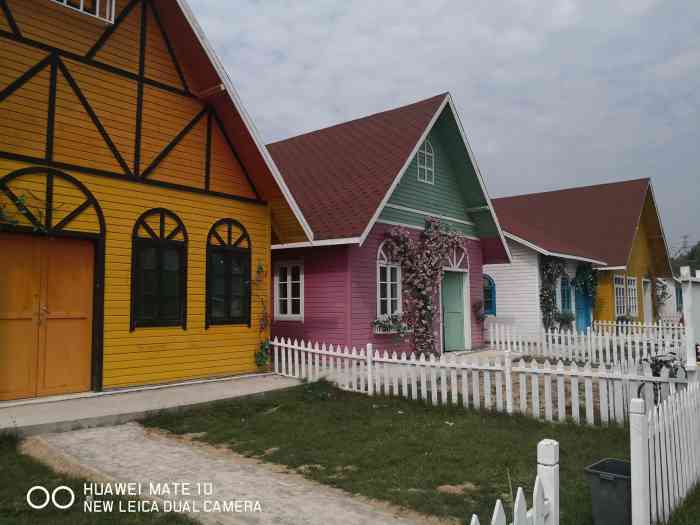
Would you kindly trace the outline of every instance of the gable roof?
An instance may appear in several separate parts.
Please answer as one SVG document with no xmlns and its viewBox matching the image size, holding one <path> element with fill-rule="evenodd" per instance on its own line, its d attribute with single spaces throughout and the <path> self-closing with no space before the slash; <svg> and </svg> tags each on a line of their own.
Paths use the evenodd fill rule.
<svg viewBox="0 0 700 525">
<path fill-rule="evenodd" d="M 650 179 L 633 180 L 494 199 L 493 203 L 506 235 L 543 253 L 586 260 L 606 267 L 623 267 L 627 265 L 648 194 L 654 203 Z"/>
<path fill-rule="evenodd" d="M 421 138 L 447 100 L 447 93 L 408 105 L 360 118 L 270 144 L 268 148 L 309 222 L 316 240 L 345 239 L 359 239 L 397 176 Z"/>
<path fill-rule="evenodd" d="M 313 232 L 272 159 L 250 117 L 244 108 L 227 72 L 194 15 L 186 0 L 153 0 L 153 6 L 159 13 L 163 24 L 171 35 L 179 35 L 179 38 L 173 38 L 172 43 L 175 53 L 191 71 L 196 71 L 197 75 L 190 86 L 193 93 L 199 98 L 212 106 L 221 117 L 223 125 L 227 133 L 237 144 L 237 153 L 257 179 L 256 187 L 260 191 L 262 198 L 271 202 L 282 199 L 288 205 L 308 240 L 313 240 Z"/>
</svg>

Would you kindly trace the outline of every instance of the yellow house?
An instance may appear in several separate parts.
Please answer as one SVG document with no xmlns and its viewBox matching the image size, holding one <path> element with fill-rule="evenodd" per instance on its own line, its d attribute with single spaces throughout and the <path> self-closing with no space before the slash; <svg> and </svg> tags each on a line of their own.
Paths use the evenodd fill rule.
<svg viewBox="0 0 700 525">
<path fill-rule="evenodd" d="M 256 370 L 254 354 L 268 334 L 270 243 L 311 241 L 312 233 L 258 136 L 227 76 L 184 0 L 0 0 L 0 257 L 0 401 L 242 373 Z"/>
<path fill-rule="evenodd" d="M 588 330 L 593 320 L 612 321 L 624 316 L 636 321 L 653 322 L 659 313 L 656 297 L 657 278 L 669 278 L 672 273 L 666 242 L 650 179 L 641 179 L 494 199 L 493 203 L 513 257 L 511 265 L 485 265 L 485 290 L 490 298 L 492 320 L 514 326 L 523 333 L 539 333 L 545 321 L 545 307 L 554 308 L 560 319 L 568 317 L 570 326 L 580 331 Z M 547 294 L 542 292 L 545 272 L 554 263 L 561 263 L 563 271 Z"/>
</svg>

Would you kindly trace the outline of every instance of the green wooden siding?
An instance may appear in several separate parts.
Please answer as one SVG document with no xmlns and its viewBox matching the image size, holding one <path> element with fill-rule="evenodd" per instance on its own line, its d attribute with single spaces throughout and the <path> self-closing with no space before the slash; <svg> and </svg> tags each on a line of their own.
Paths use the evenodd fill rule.
<svg viewBox="0 0 700 525">
<path fill-rule="evenodd" d="M 435 157 L 435 185 L 418 181 L 417 160 L 415 156 L 387 203 L 423 211 L 435 215 L 474 223 L 470 225 L 443 219 L 452 228 L 465 234 L 480 237 L 491 237 L 497 234 L 494 222 L 488 210 L 468 214 L 467 209 L 486 205 L 486 200 L 480 187 L 476 173 L 470 162 L 468 153 L 462 142 L 457 125 L 450 110 L 446 107 L 428 136 L 434 149 Z M 426 215 L 386 206 L 380 215 L 379 220 L 423 226 Z"/>
</svg>

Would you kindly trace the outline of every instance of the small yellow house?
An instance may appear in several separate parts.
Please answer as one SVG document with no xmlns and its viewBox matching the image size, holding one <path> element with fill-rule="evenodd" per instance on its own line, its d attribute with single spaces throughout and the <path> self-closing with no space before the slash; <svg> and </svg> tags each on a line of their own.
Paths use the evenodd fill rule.
<svg viewBox="0 0 700 525">
<path fill-rule="evenodd" d="M 549 296 L 559 318 L 569 317 L 571 328 L 586 332 L 594 320 L 613 321 L 623 316 L 636 321 L 653 322 L 657 317 L 660 309 L 656 299 L 657 278 L 671 278 L 672 273 L 666 242 L 651 183 L 649 178 L 493 199 L 494 206 L 512 255 L 512 265 L 485 265 L 485 293 L 489 300 L 489 321 L 513 326 L 522 333 L 539 333 L 544 323 L 543 288 L 543 272 L 553 261 L 563 263 L 563 274 L 558 278 Z M 587 284 L 593 281 L 598 282 L 595 288 Z"/>
<path fill-rule="evenodd" d="M 268 334 L 271 243 L 311 241 L 312 233 L 240 103 L 231 83 L 184 0 L 0 0 L 0 269 L 0 401 L 242 373 L 255 370 L 254 354 Z"/>
</svg>

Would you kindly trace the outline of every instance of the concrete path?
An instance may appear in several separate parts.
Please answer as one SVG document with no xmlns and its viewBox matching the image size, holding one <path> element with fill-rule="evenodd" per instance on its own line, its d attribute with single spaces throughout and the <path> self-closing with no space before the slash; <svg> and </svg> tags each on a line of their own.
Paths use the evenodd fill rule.
<svg viewBox="0 0 700 525">
<path fill-rule="evenodd" d="M 391 507 L 385 504 L 353 496 L 337 489 L 318 484 L 284 468 L 243 457 L 228 450 L 194 443 L 189 440 L 147 430 L 134 422 L 119 426 L 90 429 L 33 437 L 26 441 L 24 448 L 61 471 L 71 470 L 70 465 L 79 467 L 73 473 L 99 480 L 142 483 L 142 497 L 148 500 L 150 483 L 169 483 L 187 481 L 193 488 L 198 483 L 212 483 L 213 495 L 200 496 L 195 488 L 190 495 L 170 495 L 160 500 L 169 500 L 201 509 L 213 508 L 214 503 L 238 500 L 243 507 L 248 506 L 249 512 L 197 513 L 189 515 L 205 524 L 293 524 L 324 525 L 332 523 L 339 525 L 441 523 L 435 519 Z M 77 502 L 82 505 L 84 497 L 78 494 Z M 254 509 L 259 501 L 259 512 Z"/>
<path fill-rule="evenodd" d="M 80 395 L 6 403 L 0 403 L 0 433 L 10 430 L 24 436 L 42 433 L 59 432 L 83 428 L 118 424 L 142 418 L 152 412 L 185 408 L 214 401 L 258 394 L 301 384 L 298 380 L 269 374 L 260 374 L 213 380 L 195 381 L 184 383 Z"/>
</svg>

